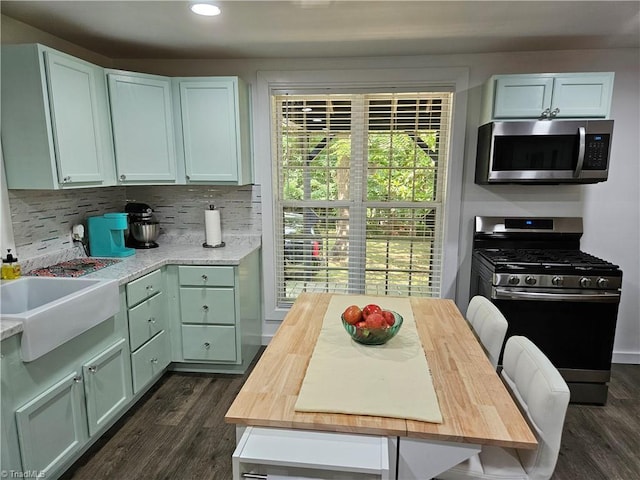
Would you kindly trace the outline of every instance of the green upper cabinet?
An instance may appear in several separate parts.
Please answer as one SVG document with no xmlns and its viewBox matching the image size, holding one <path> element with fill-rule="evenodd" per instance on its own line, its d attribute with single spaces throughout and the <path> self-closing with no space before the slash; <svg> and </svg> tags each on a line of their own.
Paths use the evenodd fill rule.
<svg viewBox="0 0 640 480">
<path fill-rule="evenodd" d="M 562 118 L 609 118 L 613 87 L 614 73 L 604 73 L 588 73 L 501 75 L 491 76 L 485 87 L 482 123 L 494 120 L 547 119 Z"/>
<path fill-rule="evenodd" d="M 28 189 L 56 189 L 69 187 L 113 185 L 115 181 L 112 143 L 104 72 L 102 68 L 38 44 L 2 46 L 2 140 L 8 187 Z"/>
<path fill-rule="evenodd" d="M 187 183 L 210 183 L 236 185 L 252 184 L 250 141 L 249 94 L 246 84 L 237 77 L 193 77 L 191 78 L 174 78 L 174 101 L 177 106 L 177 135 L 178 155 L 183 158 Z"/>
<path fill-rule="evenodd" d="M 171 94 L 171 78 L 153 75 L 107 70 L 108 85 L 118 182 L 122 184 L 149 183 L 176 183 L 176 162 Z"/>
</svg>

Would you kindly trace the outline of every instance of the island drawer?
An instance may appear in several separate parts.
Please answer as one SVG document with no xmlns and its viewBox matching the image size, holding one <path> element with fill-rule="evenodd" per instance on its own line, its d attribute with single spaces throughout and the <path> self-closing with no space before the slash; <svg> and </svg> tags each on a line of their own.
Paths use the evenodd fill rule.
<svg viewBox="0 0 640 480">
<path fill-rule="evenodd" d="M 183 356 L 185 360 L 214 361 L 227 361 L 232 362 L 236 361 L 236 348 L 235 327 L 231 326 L 205 325 L 182 325 L 182 336 Z"/>
<path fill-rule="evenodd" d="M 133 352 L 151 338 L 163 330 L 167 330 L 167 317 L 165 313 L 167 306 L 165 294 L 161 292 L 159 294 L 147 299 L 141 303 L 129 310 L 128 316 L 129 322 L 130 347 Z"/>
<path fill-rule="evenodd" d="M 178 266 L 179 283 L 183 286 L 200 286 L 204 287 L 217 286 L 228 286 L 233 287 L 235 284 L 235 276 L 234 267 L 230 266 Z"/>
<path fill-rule="evenodd" d="M 183 323 L 223 324 L 227 324 L 231 325 L 235 324 L 235 296 L 233 288 L 183 288 L 180 288 L 180 300 L 181 318 Z"/>
<path fill-rule="evenodd" d="M 131 307 L 152 296 L 162 290 L 162 275 L 161 270 L 156 270 L 138 279 L 128 283 L 126 287 L 127 301 L 127 306 Z"/>
</svg>

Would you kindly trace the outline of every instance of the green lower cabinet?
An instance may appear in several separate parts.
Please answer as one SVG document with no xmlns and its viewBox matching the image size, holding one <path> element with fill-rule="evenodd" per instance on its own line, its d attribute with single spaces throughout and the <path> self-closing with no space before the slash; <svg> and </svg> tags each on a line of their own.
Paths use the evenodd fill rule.
<svg viewBox="0 0 640 480">
<path fill-rule="evenodd" d="M 145 387 L 167 367 L 171 360 L 171 354 L 169 340 L 167 332 L 163 330 L 141 347 L 131 354 L 132 366 L 133 384 L 134 394 L 137 393 Z"/>
<path fill-rule="evenodd" d="M 172 265 L 167 268 L 167 290 L 170 315 L 171 346 L 173 355 L 173 363 L 170 368 L 175 371 L 241 374 L 245 372 L 261 346 L 261 299 L 260 250 L 257 249 L 241 259 L 238 265 Z"/>
<path fill-rule="evenodd" d="M 198 325 L 182 325 L 182 333 L 183 355 L 185 360 L 198 361 L 217 361 L 236 362 L 236 337 L 235 326 L 211 325 L 202 326 Z"/>
<path fill-rule="evenodd" d="M 130 368 L 129 353 L 125 339 L 121 339 L 120 341 L 83 365 L 83 373 L 89 435 L 92 436 L 119 413 L 121 409 L 125 406 L 132 395 L 128 372 Z"/>
<path fill-rule="evenodd" d="M 86 421 L 82 404 L 82 378 L 77 372 L 73 372 L 23 406 L 16 410 L 16 419 L 23 470 L 42 472 L 44 477 L 48 477 L 49 473 L 68 460 L 80 449 L 87 439 L 87 432 Z"/>
</svg>

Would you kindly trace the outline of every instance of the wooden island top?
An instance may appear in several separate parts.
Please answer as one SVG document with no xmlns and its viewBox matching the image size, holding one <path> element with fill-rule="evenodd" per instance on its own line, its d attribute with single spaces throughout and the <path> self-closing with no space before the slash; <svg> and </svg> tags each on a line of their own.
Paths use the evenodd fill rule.
<svg viewBox="0 0 640 480">
<path fill-rule="evenodd" d="M 532 431 L 486 356 L 481 346 L 452 300 L 410 297 L 410 301 L 418 332 L 431 372 L 444 423 L 439 424 L 394 418 L 357 415 L 296 412 L 294 406 L 332 294 L 324 293 L 302 293 L 288 313 L 225 416 L 226 422 L 246 426 L 256 426 L 407 437 L 518 448 L 535 448 L 537 443 Z"/>
</svg>

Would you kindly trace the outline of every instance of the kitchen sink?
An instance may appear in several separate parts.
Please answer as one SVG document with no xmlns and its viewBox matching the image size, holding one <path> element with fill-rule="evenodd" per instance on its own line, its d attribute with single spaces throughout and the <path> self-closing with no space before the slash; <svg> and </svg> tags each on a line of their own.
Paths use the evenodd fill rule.
<svg viewBox="0 0 640 480">
<path fill-rule="evenodd" d="M 119 309 L 119 293 L 117 280 L 107 280 L 47 277 L 23 277 L 19 279 L 3 282 L 0 286 L 0 315 L 1 319 L 21 321 L 23 325 L 21 348 L 23 361 L 28 362 L 38 358 L 116 314 Z"/>
</svg>

